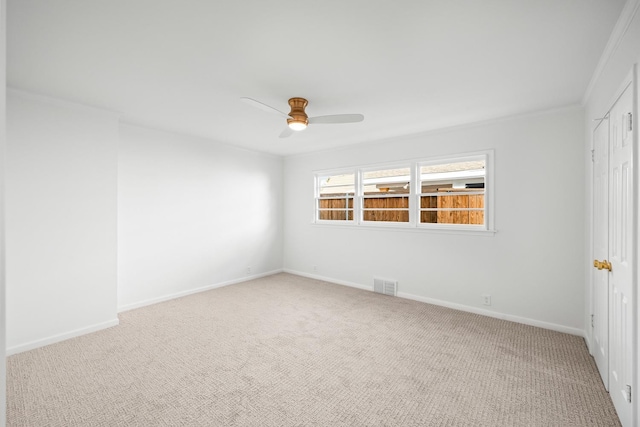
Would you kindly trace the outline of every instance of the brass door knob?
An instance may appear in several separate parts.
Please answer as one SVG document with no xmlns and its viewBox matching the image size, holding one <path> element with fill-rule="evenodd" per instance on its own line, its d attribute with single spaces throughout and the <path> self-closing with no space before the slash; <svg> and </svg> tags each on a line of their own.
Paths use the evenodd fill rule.
<svg viewBox="0 0 640 427">
<path fill-rule="evenodd" d="M 612 271 L 612 265 L 609 261 L 605 260 L 602 261 L 594 260 L 593 264 L 596 269 L 601 270 L 605 269 L 609 271 Z"/>
</svg>

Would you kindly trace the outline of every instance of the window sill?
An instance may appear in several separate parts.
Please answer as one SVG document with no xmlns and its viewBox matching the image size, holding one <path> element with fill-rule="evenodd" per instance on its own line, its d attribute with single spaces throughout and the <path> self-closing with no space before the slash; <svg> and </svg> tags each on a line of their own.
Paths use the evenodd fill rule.
<svg viewBox="0 0 640 427">
<path fill-rule="evenodd" d="M 350 223 L 345 221 L 343 222 L 312 222 L 311 225 L 316 227 L 327 228 L 355 229 L 362 230 L 373 230 L 397 232 L 413 232 L 422 233 L 445 234 L 469 235 L 488 236 L 494 236 L 498 230 L 491 230 L 467 228 L 448 228 L 422 227 L 409 224 L 401 225 L 393 223 L 361 224 Z"/>
</svg>

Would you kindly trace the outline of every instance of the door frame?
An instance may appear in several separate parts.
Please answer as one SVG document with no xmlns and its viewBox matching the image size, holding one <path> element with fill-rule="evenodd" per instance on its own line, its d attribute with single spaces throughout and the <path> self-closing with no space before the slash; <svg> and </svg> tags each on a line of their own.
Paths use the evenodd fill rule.
<svg viewBox="0 0 640 427">
<path fill-rule="evenodd" d="M 592 219 L 591 224 L 591 259 L 605 260 L 609 258 L 609 166 L 610 133 L 609 112 L 602 118 L 597 120 L 591 134 L 594 147 L 592 151 L 591 208 Z M 591 303 L 590 307 L 591 311 L 590 327 L 591 339 L 589 349 L 606 389 L 609 390 L 609 308 L 610 301 L 609 296 L 609 275 L 601 270 L 589 269 Z M 597 201 L 596 197 L 598 193 L 596 182 L 596 163 L 599 159 L 596 150 L 598 142 L 597 134 L 603 132 L 604 127 L 606 142 L 606 163 L 607 167 L 606 176 L 606 187 L 603 194 Z M 606 354 L 604 362 L 606 367 L 598 364 L 600 349 L 596 333 L 597 329 L 605 331 L 606 337 Z M 601 288 L 603 284 L 600 280 L 606 281 L 604 290 L 606 318 L 600 317 L 601 312 L 596 308 L 599 304 L 602 308 L 602 301 L 598 301 L 597 296 L 603 296 Z M 599 243 L 606 245 L 605 254 L 597 244 L 598 237 L 604 238 L 596 232 L 596 228 L 602 233 L 606 228 L 606 238 Z M 603 211 L 597 216 L 597 202 L 607 204 L 604 214 L 604 218 L 601 218 Z M 604 224 L 599 224 L 597 220 L 604 220 Z M 602 141 L 598 143 L 603 145 Z"/>
<path fill-rule="evenodd" d="M 633 214 L 634 220 L 632 226 L 635 231 L 632 236 L 633 240 L 633 248 L 635 256 L 632 277 L 635 295 L 633 311 L 634 315 L 633 322 L 635 329 L 633 336 L 635 343 L 634 347 L 635 353 L 632 360 L 635 360 L 634 367 L 635 371 L 634 376 L 634 391 L 635 396 L 632 395 L 632 401 L 635 400 L 633 414 L 634 425 L 640 425 L 640 399 L 638 399 L 638 390 L 640 387 L 640 316 L 638 312 L 640 305 L 640 288 L 638 267 L 640 266 L 640 251 L 638 245 L 640 241 L 640 226 L 638 217 L 640 213 L 640 203 L 639 199 L 640 191 L 640 152 L 640 92 L 639 88 L 640 68 L 637 62 L 633 67 L 632 73 L 633 81 L 633 131 L 632 136 L 633 152 L 632 156 L 633 160 L 633 183 L 634 187 L 633 196 Z"/>
</svg>

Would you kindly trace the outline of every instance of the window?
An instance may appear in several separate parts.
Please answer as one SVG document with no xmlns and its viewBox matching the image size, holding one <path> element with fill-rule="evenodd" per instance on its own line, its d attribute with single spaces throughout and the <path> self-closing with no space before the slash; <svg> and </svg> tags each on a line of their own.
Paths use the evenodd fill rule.
<svg viewBox="0 0 640 427">
<path fill-rule="evenodd" d="M 426 159 L 389 165 L 355 167 L 348 170 L 316 174 L 315 223 L 346 223 L 359 226 L 392 226 L 405 228 L 492 231 L 491 204 L 492 167 L 493 151 L 486 151 L 469 155 L 435 159 Z"/>
<path fill-rule="evenodd" d="M 410 192 L 411 170 L 410 166 L 405 168 L 389 169 L 380 169 L 362 172 L 361 189 L 362 205 L 362 220 L 366 222 L 372 221 L 393 222 L 398 222 L 409 223 L 409 204 Z"/>
<path fill-rule="evenodd" d="M 485 166 L 486 162 L 483 158 L 479 159 L 444 163 L 440 162 L 436 163 L 421 164 L 419 168 L 420 174 L 420 224 L 457 224 L 484 225 Z"/>
<path fill-rule="evenodd" d="M 316 195 L 316 220 L 341 221 L 353 221 L 354 215 L 355 173 L 349 174 L 341 174 L 317 176 Z"/>
</svg>

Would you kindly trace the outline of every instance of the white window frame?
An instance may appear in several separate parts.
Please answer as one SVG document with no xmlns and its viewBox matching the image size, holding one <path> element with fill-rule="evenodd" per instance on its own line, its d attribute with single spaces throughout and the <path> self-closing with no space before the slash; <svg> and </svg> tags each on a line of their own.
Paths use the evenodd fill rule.
<svg viewBox="0 0 640 427">
<path fill-rule="evenodd" d="M 364 174 L 368 172 L 382 170 L 409 168 L 409 172 L 408 179 L 411 187 L 413 186 L 415 162 L 410 162 L 388 163 L 357 168 L 357 181 L 358 185 L 356 192 L 358 199 L 357 223 L 361 225 L 384 227 L 386 226 L 399 227 L 413 226 L 415 224 L 414 213 L 412 207 L 412 201 L 414 190 L 410 188 L 407 194 L 398 195 L 397 197 L 404 197 L 408 198 L 409 206 L 408 208 L 409 222 L 381 221 L 368 221 L 364 220 L 364 211 L 365 213 L 364 202 L 365 198 L 388 197 L 390 196 L 382 194 L 378 196 L 370 196 L 368 197 L 364 195 Z"/>
<path fill-rule="evenodd" d="M 323 224 L 344 224 L 353 225 L 357 223 L 356 213 L 358 210 L 356 207 L 358 195 L 357 196 L 358 186 L 358 174 L 354 169 L 350 168 L 351 169 L 341 169 L 322 172 L 318 172 L 314 174 L 314 200 L 313 219 L 314 223 Z M 324 220 L 319 218 L 319 213 L 321 209 L 319 207 L 319 201 L 321 200 L 320 193 L 320 186 L 321 178 L 333 175 L 343 175 L 345 174 L 354 174 L 354 194 L 352 198 L 353 200 L 353 219 L 349 220 L 347 214 L 347 219 L 343 220 Z M 348 212 L 348 203 L 346 209 Z"/>
<path fill-rule="evenodd" d="M 314 171 L 314 196 L 313 223 L 319 225 L 348 226 L 360 228 L 366 227 L 426 231 L 473 233 L 494 233 L 494 150 L 484 150 L 476 152 L 456 154 L 441 156 L 370 165 L 363 165 L 346 168 Z M 484 160 L 485 164 L 484 185 L 484 224 L 460 224 L 420 223 L 420 213 L 421 181 L 420 170 L 422 166 L 440 164 L 473 161 Z M 409 222 L 382 221 L 364 221 L 363 212 L 363 176 L 365 172 L 380 170 L 405 168 L 410 167 L 410 186 L 409 193 L 405 196 L 409 197 Z M 354 174 L 353 220 L 319 220 L 320 178 L 332 175 Z"/>
<path fill-rule="evenodd" d="M 415 205 L 417 218 L 417 227 L 428 229 L 447 230 L 454 230 L 487 231 L 493 230 L 493 206 L 492 202 L 493 192 L 493 176 L 492 172 L 493 168 L 493 151 L 486 151 L 479 153 L 473 153 L 455 156 L 449 156 L 426 160 L 418 162 L 416 169 L 415 181 L 416 183 L 416 201 Z M 424 166 L 472 161 L 477 161 L 481 160 L 485 162 L 484 184 L 484 205 L 483 212 L 484 224 L 455 224 L 433 223 L 422 223 L 419 221 L 421 210 L 420 203 L 422 178 L 420 172 L 421 167 Z"/>
</svg>

